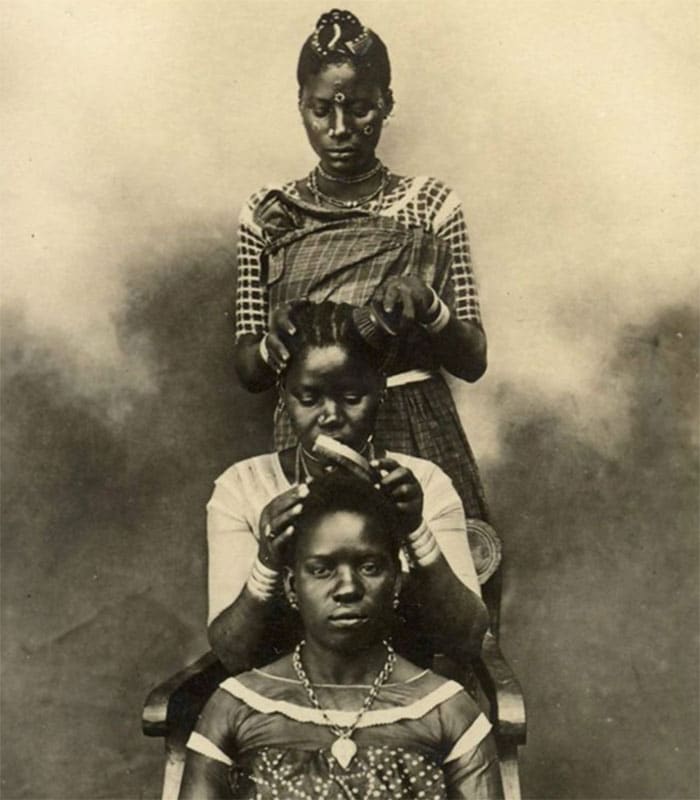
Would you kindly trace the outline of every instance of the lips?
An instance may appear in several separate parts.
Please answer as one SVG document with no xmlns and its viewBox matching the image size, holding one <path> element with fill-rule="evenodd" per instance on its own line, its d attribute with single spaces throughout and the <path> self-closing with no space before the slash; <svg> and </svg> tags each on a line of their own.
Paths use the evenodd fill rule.
<svg viewBox="0 0 700 800">
<path fill-rule="evenodd" d="M 365 614 L 359 612 L 349 611 L 341 611 L 333 614 L 329 617 L 329 621 L 334 627 L 343 628 L 354 628 L 359 627 L 365 624 L 369 621 L 369 617 Z"/>
</svg>

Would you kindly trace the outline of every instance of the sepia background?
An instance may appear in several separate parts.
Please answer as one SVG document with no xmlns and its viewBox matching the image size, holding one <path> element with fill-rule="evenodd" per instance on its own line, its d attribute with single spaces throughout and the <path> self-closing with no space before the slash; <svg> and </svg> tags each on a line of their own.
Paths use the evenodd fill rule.
<svg viewBox="0 0 700 800">
<path fill-rule="evenodd" d="M 205 650 L 205 506 L 215 477 L 230 463 L 268 448 L 270 398 L 247 395 L 237 386 L 231 365 L 231 310 L 237 213 L 245 197 L 263 183 L 302 175 L 314 165 L 296 111 L 295 67 L 298 49 L 327 3 L 183 0 L 6 0 L 2 3 L 3 261 L 3 636 L 2 797 L 9 798 L 155 798 L 160 790 L 162 744 L 140 734 L 140 710 L 148 689 Z M 506 555 L 502 645 L 525 687 L 530 737 L 521 759 L 524 794 L 530 798 L 698 798 L 697 565 L 697 172 L 697 5 L 679 0 L 361 1 L 350 6 L 390 47 L 397 107 L 379 151 L 397 173 L 438 175 L 462 195 L 470 230 L 490 349 L 490 369 L 478 385 L 456 387 L 461 414 L 479 460 Z"/>
</svg>

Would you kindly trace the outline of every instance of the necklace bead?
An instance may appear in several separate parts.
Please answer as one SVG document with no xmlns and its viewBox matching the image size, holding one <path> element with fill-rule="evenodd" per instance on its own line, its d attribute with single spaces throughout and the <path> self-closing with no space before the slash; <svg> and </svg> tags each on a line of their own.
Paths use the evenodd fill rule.
<svg viewBox="0 0 700 800">
<path fill-rule="evenodd" d="M 312 171 L 307 180 L 307 186 L 314 197 L 319 204 L 326 203 L 340 208 L 349 209 L 354 209 L 368 204 L 375 200 L 381 205 L 384 192 L 388 184 L 388 170 L 382 166 L 382 174 L 379 186 L 374 191 L 369 194 L 357 199 L 347 200 L 341 200 L 325 193 L 319 188 L 316 176 L 316 170 Z"/>
<path fill-rule="evenodd" d="M 319 163 L 315 169 L 326 181 L 343 184 L 353 184 L 360 183 L 369 179 L 379 173 L 384 167 L 381 161 L 377 160 L 374 166 L 368 171 L 360 175 L 348 177 L 332 175 L 326 171 L 320 163 Z"/>
</svg>

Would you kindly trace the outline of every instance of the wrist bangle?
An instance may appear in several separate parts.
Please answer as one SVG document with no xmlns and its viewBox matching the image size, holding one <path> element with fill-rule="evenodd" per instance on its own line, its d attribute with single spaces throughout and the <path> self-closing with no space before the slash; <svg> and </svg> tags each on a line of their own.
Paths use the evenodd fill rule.
<svg viewBox="0 0 700 800">
<path fill-rule="evenodd" d="M 438 298 L 438 303 L 439 307 L 436 315 L 432 321 L 422 324 L 422 326 L 429 334 L 434 335 L 440 332 L 446 327 L 449 322 L 451 315 L 450 309 L 442 299 Z"/>
<path fill-rule="evenodd" d="M 261 339 L 259 343 L 259 352 L 260 356 L 266 365 L 270 366 L 270 356 L 269 351 L 267 347 L 267 340 L 268 334 L 266 333 Z"/>
<path fill-rule="evenodd" d="M 279 573 L 263 564 L 258 557 L 256 558 L 246 585 L 250 593 L 259 600 L 265 601 L 272 597 L 276 589 Z"/>
<path fill-rule="evenodd" d="M 439 545 L 432 532 L 424 520 L 417 529 L 407 536 L 408 545 L 415 562 L 420 566 L 428 566 L 436 561 L 439 557 L 441 553 Z"/>
<path fill-rule="evenodd" d="M 420 324 L 426 325 L 431 323 L 437 318 L 440 308 L 440 299 L 434 288 L 430 287 L 431 297 L 432 297 L 430 305 L 425 314 L 425 318 Z"/>
</svg>

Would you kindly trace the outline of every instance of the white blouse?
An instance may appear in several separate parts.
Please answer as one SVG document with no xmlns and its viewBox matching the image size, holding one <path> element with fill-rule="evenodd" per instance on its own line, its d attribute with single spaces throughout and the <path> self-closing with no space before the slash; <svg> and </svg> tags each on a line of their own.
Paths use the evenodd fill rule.
<svg viewBox="0 0 700 800">
<path fill-rule="evenodd" d="M 292 486 L 285 476 L 277 453 L 269 453 L 235 463 L 216 479 L 214 492 L 207 506 L 209 624 L 239 596 L 248 578 L 258 551 L 259 522 L 262 511 L 271 500 Z M 412 471 L 422 488 L 424 497 L 423 515 L 452 570 L 465 586 L 480 596 L 479 584 L 468 543 L 464 513 L 460 499 L 447 475 L 432 462 L 404 454 L 388 452 L 388 456 Z M 406 560 L 402 555 L 403 570 L 408 569 Z"/>
</svg>

